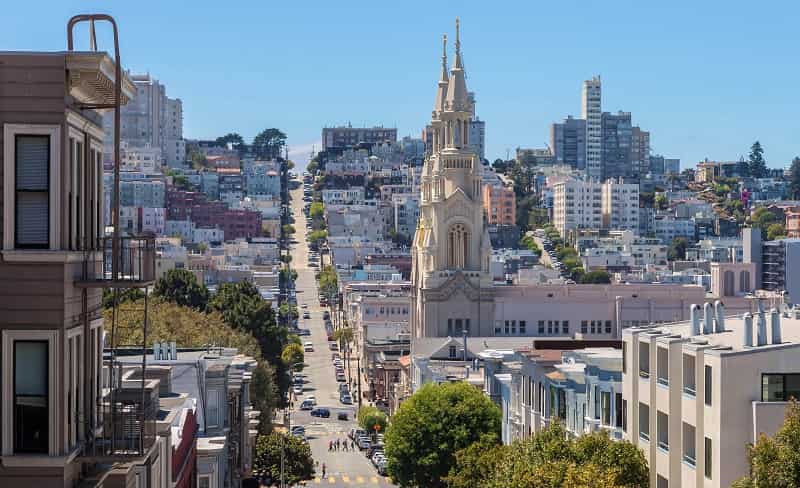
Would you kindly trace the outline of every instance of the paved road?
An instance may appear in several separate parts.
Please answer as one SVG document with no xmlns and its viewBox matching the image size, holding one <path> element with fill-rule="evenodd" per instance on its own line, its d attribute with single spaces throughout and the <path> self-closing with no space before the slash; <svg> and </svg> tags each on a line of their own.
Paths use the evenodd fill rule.
<svg viewBox="0 0 800 488">
<path fill-rule="evenodd" d="M 393 487 L 388 478 L 379 475 L 362 451 L 348 451 L 328 452 L 328 443 L 332 440 L 347 438 L 347 432 L 358 425 L 355 420 L 356 406 L 339 403 L 338 387 L 323 321 L 323 307 L 319 306 L 316 281 L 314 275 L 317 269 L 309 267 L 309 251 L 306 240 L 306 220 L 303 211 L 302 187 L 291 191 L 291 204 L 297 243 L 291 246 L 292 261 L 291 265 L 298 273 L 296 284 L 299 311 L 309 310 L 311 319 L 299 319 L 299 326 L 311 330 L 311 336 L 302 337 L 303 342 L 313 341 L 314 351 L 305 354 L 305 361 L 308 366 L 303 370 L 306 377 L 303 396 L 314 395 L 319 406 L 331 408 L 331 417 L 327 419 L 311 417 L 308 411 L 301 411 L 296 408 L 291 413 L 291 425 L 304 425 L 314 458 L 319 464 L 316 478 L 305 484 L 309 485 L 344 486 Z M 336 420 L 339 411 L 348 411 L 349 421 Z M 321 465 L 326 465 L 326 478 L 321 478 Z M 351 374 L 354 379 L 356 372 L 353 364 Z M 299 407 L 300 401 L 295 399 L 295 407 Z M 301 308 L 303 304 L 307 305 L 306 309 Z"/>
</svg>

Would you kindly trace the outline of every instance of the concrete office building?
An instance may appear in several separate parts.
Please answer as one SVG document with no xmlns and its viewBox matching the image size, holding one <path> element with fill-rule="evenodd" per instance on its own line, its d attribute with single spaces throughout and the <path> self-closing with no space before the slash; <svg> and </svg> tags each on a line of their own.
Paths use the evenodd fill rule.
<svg viewBox="0 0 800 488">
<path fill-rule="evenodd" d="M 566 236 L 568 231 L 578 229 L 599 229 L 604 228 L 618 230 L 629 230 L 638 231 L 639 227 L 638 185 L 611 180 L 603 183 L 568 180 L 557 183 L 554 187 L 553 224 L 562 236 Z"/>
<path fill-rule="evenodd" d="M 632 177 L 639 178 L 650 171 L 650 132 L 642 130 L 637 126 L 631 128 L 631 150 L 630 154 Z"/>
<path fill-rule="evenodd" d="M 322 138 L 323 150 L 334 148 L 343 148 L 352 147 L 362 143 L 369 144 L 377 144 L 389 142 L 393 144 L 397 142 L 397 129 L 378 126 L 370 128 L 355 128 L 349 125 L 348 126 L 328 127 L 322 129 Z"/>
<path fill-rule="evenodd" d="M 747 446 L 762 433 L 773 435 L 782 423 L 788 398 L 800 396 L 800 323 L 793 310 L 775 310 L 727 316 L 721 301 L 714 306 L 708 303 L 702 308 L 692 304 L 690 320 L 671 325 L 623 329 L 623 377 L 622 384 L 625 437 L 644 451 L 650 469 L 651 487 L 729 487 L 737 479 L 748 473 Z"/>
<path fill-rule="evenodd" d="M 590 80 L 584 80 L 582 90 L 582 107 L 581 118 L 586 121 L 586 175 L 588 178 L 603 179 L 602 160 L 603 156 L 602 147 L 602 119 L 601 96 L 601 81 L 599 76 L 595 76 Z"/>
<path fill-rule="evenodd" d="M 755 287 L 774 292 L 785 292 L 789 303 L 800 303 L 800 238 L 789 238 L 770 241 L 762 241 L 760 229 L 748 228 L 742 229 L 744 262 L 754 264 L 755 270 Z"/>
<path fill-rule="evenodd" d="M 586 165 L 586 120 L 582 119 L 576 119 L 569 116 L 561 123 L 557 123 L 551 124 L 550 131 L 550 146 L 552 151 L 555 164 L 564 164 L 579 170 L 584 170 Z"/>
<path fill-rule="evenodd" d="M 601 118 L 601 154 L 602 176 L 603 180 L 610 178 L 631 177 L 637 176 L 632 166 L 632 128 L 630 112 L 620 112 L 614 114 L 603 112 Z"/>
<path fill-rule="evenodd" d="M 617 181 L 613 180 L 609 180 L 604 183 L 602 187 L 602 205 L 603 227 L 608 229 L 619 230 L 629 230 L 637 232 L 639 227 L 639 185 L 634 183 L 625 183 L 621 178 Z"/>
</svg>

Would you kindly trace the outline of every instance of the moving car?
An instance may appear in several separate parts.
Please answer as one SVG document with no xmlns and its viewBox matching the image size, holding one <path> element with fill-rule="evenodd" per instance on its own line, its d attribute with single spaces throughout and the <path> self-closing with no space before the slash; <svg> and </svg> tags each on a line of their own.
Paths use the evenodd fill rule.
<svg viewBox="0 0 800 488">
<path fill-rule="evenodd" d="M 349 405 L 352 404 L 352 398 L 349 393 L 345 393 L 340 394 L 340 399 L 341 403 Z"/>
<path fill-rule="evenodd" d="M 346 377 L 344 373 L 343 372 L 339 372 L 336 374 L 336 378 L 338 382 L 346 382 Z"/>
<path fill-rule="evenodd" d="M 338 412 L 337 417 L 338 420 L 347 421 L 348 419 L 348 413 L 343 411 L 339 411 L 341 412 Z"/>
<path fill-rule="evenodd" d="M 305 342 L 304 345 L 304 351 L 307 352 L 313 352 L 314 350 L 313 343 L 311 342 Z"/>
<path fill-rule="evenodd" d="M 330 410 L 326 408 L 316 408 L 311 411 L 311 416 L 325 418 L 329 418 L 330 416 Z"/>
<path fill-rule="evenodd" d="M 310 319 L 310 313 L 308 311 L 304 311 L 303 314 L 303 318 L 306 319 Z"/>
<path fill-rule="evenodd" d="M 314 405 L 314 403 L 307 399 L 302 402 L 300 406 L 300 410 L 312 410 Z"/>
<path fill-rule="evenodd" d="M 310 395 L 306 397 L 306 401 L 307 400 L 312 402 L 312 405 L 316 406 L 317 402 L 316 403 L 316 399 L 314 395 Z"/>
<path fill-rule="evenodd" d="M 330 342 L 329 345 L 330 350 L 333 351 L 338 351 L 339 349 L 339 347 L 337 343 L 335 342 Z"/>
<path fill-rule="evenodd" d="M 296 395 L 302 395 L 303 391 L 303 386 L 301 385 L 295 384 L 293 388 L 293 393 Z"/>
<path fill-rule="evenodd" d="M 297 334 L 299 336 L 310 336 L 311 334 L 310 330 L 308 329 L 304 329 L 300 328 L 302 329 L 298 329 Z"/>
</svg>

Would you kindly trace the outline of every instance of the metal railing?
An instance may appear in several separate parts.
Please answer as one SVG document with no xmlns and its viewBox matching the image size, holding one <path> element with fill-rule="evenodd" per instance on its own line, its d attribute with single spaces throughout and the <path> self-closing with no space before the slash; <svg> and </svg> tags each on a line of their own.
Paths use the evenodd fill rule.
<svg viewBox="0 0 800 488">
<path fill-rule="evenodd" d="M 83 282 L 89 285 L 113 287 L 138 286 L 145 286 L 152 283 L 155 279 L 155 267 L 156 255 L 155 238 L 150 236 L 121 237 L 119 241 L 118 253 L 118 269 L 114 269 L 114 254 L 113 237 L 101 237 L 96 248 L 102 256 L 102 261 L 93 261 L 87 258 L 88 264 L 85 270 Z"/>
</svg>

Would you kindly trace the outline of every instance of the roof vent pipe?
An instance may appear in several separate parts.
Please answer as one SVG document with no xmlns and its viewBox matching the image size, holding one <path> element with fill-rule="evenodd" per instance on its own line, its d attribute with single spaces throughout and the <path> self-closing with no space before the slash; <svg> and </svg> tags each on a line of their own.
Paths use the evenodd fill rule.
<svg viewBox="0 0 800 488">
<path fill-rule="evenodd" d="M 767 344 L 767 330 L 765 313 L 763 311 L 757 313 L 757 346 L 762 346 Z"/>
<path fill-rule="evenodd" d="M 753 347 L 753 316 L 749 313 L 743 313 L 744 329 L 744 345 L 748 347 Z"/>
<path fill-rule="evenodd" d="M 690 312 L 691 328 L 692 336 L 696 336 L 701 334 L 700 327 L 700 308 L 698 304 L 691 304 L 690 308 Z"/>
<path fill-rule="evenodd" d="M 782 342 L 781 333 L 781 320 L 779 311 L 775 307 L 770 311 L 771 327 L 771 344 L 779 344 Z"/>
<path fill-rule="evenodd" d="M 713 330 L 713 316 L 712 307 L 711 303 L 707 302 L 703 306 L 704 315 L 703 334 L 712 334 Z"/>
<path fill-rule="evenodd" d="M 721 300 L 717 300 L 714 305 L 715 309 L 715 327 L 714 332 L 716 333 L 725 332 L 724 313 L 724 305 Z"/>
</svg>

